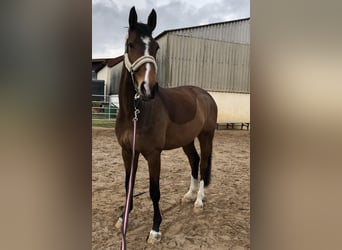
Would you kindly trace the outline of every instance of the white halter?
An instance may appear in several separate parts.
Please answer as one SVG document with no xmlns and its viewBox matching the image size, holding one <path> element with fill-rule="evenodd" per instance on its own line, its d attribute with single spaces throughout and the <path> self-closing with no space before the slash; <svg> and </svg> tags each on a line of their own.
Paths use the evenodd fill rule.
<svg viewBox="0 0 342 250">
<path fill-rule="evenodd" d="M 126 52 L 124 55 L 124 59 L 125 65 L 128 71 L 132 73 L 133 73 L 141 66 L 146 63 L 151 63 L 153 64 L 155 68 L 155 72 L 157 72 L 157 65 L 155 60 L 153 56 L 148 55 L 144 55 L 140 57 L 132 64 L 131 64 L 129 60 L 128 55 Z"/>
</svg>

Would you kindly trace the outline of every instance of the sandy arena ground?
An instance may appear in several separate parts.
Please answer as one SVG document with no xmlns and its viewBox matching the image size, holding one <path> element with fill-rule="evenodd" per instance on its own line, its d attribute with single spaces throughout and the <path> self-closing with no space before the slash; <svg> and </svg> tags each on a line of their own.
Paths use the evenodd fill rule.
<svg viewBox="0 0 342 250">
<path fill-rule="evenodd" d="M 161 163 L 161 196 L 160 205 L 163 221 L 160 228 L 162 235 L 162 240 L 154 245 L 147 244 L 146 239 L 152 226 L 153 209 L 149 194 L 149 181 L 147 164 L 144 158 L 140 157 L 134 193 L 139 195 L 134 198 L 134 208 L 129 218 L 127 237 L 127 249 L 180 249 L 191 250 L 196 249 L 235 250 L 250 249 L 250 192 L 249 188 L 250 180 L 249 164 L 250 160 L 250 132 L 235 130 L 217 130 L 215 133 L 212 166 L 212 175 L 211 184 L 205 190 L 206 197 L 203 212 L 195 213 L 193 209 L 193 203 L 181 204 L 180 200 L 188 190 L 190 182 L 190 166 L 182 149 L 163 151 Z M 115 137 L 114 129 L 94 129 L 93 134 L 92 157 L 93 155 L 92 192 L 92 249 L 120 249 L 121 235 L 118 229 L 114 226 L 121 212 L 125 201 L 124 170 L 121 154 L 121 149 Z"/>
</svg>

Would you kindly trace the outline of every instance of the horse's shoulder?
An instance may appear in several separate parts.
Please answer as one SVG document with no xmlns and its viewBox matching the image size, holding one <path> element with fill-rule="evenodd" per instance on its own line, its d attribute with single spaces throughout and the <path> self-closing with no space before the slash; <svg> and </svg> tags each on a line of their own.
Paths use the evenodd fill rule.
<svg viewBox="0 0 342 250">
<path fill-rule="evenodd" d="M 160 88 L 159 91 L 160 98 L 162 101 L 167 111 L 172 122 L 179 124 L 182 124 L 191 121 L 195 116 L 197 107 L 196 102 L 196 94 L 191 86 L 187 86 L 182 87 L 170 88 Z"/>
</svg>

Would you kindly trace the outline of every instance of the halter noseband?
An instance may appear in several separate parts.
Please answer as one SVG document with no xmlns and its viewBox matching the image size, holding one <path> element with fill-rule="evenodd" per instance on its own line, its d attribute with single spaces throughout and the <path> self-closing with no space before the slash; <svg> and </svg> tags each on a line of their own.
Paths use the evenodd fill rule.
<svg viewBox="0 0 342 250">
<path fill-rule="evenodd" d="M 153 56 L 148 55 L 144 55 L 140 57 L 132 64 L 131 64 L 129 60 L 128 55 L 126 52 L 124 55 L 124 59 L 125 65 L 127 69 L 130 73 L 132 73 L 136 72 L 139 67 L 146 63 L 150 63 L 154 64 L 155 70 L 157 73 L 157 66 L 156 61 Z"/>
</svg>

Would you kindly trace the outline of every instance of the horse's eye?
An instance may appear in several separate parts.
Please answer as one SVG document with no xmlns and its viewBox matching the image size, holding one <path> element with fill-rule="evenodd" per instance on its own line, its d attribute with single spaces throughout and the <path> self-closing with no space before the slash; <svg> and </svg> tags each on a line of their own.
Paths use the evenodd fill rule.
<svg viewBox="0 0 342 250">
<path fill-rule="evenodd" d="M 133 48 L 134 47 L 132 42 L 128 42 L 127 45 L 129 48 Z"/>
</svg>

